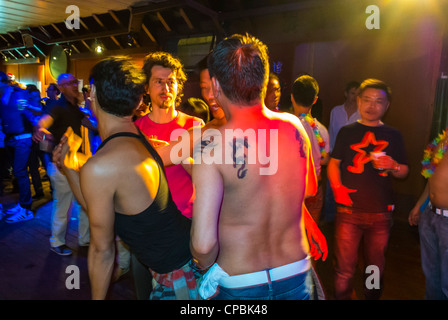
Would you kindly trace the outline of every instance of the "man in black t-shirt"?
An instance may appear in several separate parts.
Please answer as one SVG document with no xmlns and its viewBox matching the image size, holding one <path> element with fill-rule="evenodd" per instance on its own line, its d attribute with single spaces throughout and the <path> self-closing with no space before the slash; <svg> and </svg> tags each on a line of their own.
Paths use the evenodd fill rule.
<svg viewBox="0 0 448 320">
<path fill-rule="evenodd" d="M 57 145 L 69 126 L 72 128 L 74 133 L 81 137 L 87 135 L 81 132 L 86 130 L 84 126 L 86 116 L 80 109 L 78 104 L 80 94 L 78 88 L 78 80 L 71 74 L 66 73 L 60 75 L 56 81 L 61 93 L 61 98 L 54 102 L 51 106 L 41 118 L 38 124 L 38 127 L 33 137 L 33 141 L 42 141 L 50 138 Z M 53 189 L 53 197 L 54 203 L 52 215 L 52 235 L 50 239 L 51 250 L 56 253 L 63 256 L 72 254 L 72 250 L 66 246 L 66 236 L 69 211 L 75 199 L 66 177 L 61 173 L 52 161 L 46 169 L 51 181 Z M 83 209 L 79 208 L 78 242 L 80 246 L 88 246 L 90 239 L 90 235 L 88 219 Z M 84 151 L 89 152 L 88 146 L 83 145 Z"/>
<path fill-rule="evenodd" d="M 394 208 L 392 177 L 403 178 L 407 176 L 408 168 L 403 140 L 399 131 L 384 124 L 381 120 L 390 105 L 391 93 L 389 88 L 384 82 L 374 79 L 367 79 L 361 85 L 357 102 L 361 120 L 342 128 L 338 134 L 327 170 L 328 177 L 333 190 L 338 209 L 335 222 L 335 255 L 336 259 L 335 272 L 335 299 L 350 299 L 352 292 L 352 283 L 357 264 L 357 255 L 359 245 L 363 237 L 363 250 L 367 274 L 373 272 L 366 282 L 365 293 L 366 299 L 380 299 L 383 287 L 382 281 L 385 262 L 385 254 L 392 224 L 392 212 Z"/>
</svg>

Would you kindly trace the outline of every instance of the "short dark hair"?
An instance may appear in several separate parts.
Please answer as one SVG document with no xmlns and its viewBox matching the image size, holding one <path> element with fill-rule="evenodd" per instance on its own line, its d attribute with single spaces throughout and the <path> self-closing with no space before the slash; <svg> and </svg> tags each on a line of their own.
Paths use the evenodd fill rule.
<svg viewBox="0 0 448 320">
<path fill-rule="evenodd" d="M 178 84 L 178 88 L 176 102 L 176 106 L 180 104 L 182 100 L 184 84 L 188 80 L 185 72 L 184 67 L 180 60 L 176 58 L 168 52 L 158 51 L 157 52 L 153 52 L 147 55 L 144 62 L 143 70 L 146 76 L 146 83 L 148 83 L 151 77 L 151 72 L 152 68 L 156 65 L 171 69 L 171 70 L 176 72 L 176 79 Z"/>
<path fill-rule="evenodd" d="M 358 89 L 360 87 L 360 83 L 357 81 L 351 81 L 347 83 L 345 87 L 345 92 L 347 93 L 353 88 Z"/>
<path fill-rule="evenodd" d="M 138 106 L 144 93 L 145 77 L 142 71 L 132 62 L 130 58 L 121 56 L 107 58 L 101 61 L 92 68 L 91 75 L 91 84 L 95 85 L 96 91 L 96 96 L 101 109 L 108 113 L 121 117 L 132 115 L 134 111 Z"/>
<path fill-rule="evenodd" d="M 27 89 L 28 93 L 35 92 L 39 92 L 40 94 L 40 90 L 37 87 L 36 85 L 32 84 L 27 84 L 26 87 L 26 91 Z"/>
<path fill-rule="evenodd" d="M 48 91 L 48 88 L 53 87 L 57 94 L 58 96 L 60 93 L 60 91 L 56 83 L 50 83 L 48 87 L 47 88 Z"/>
<path fill-rule="evenodd" d="M 361 96 L 365 90 L 369 88 L 378 89 L 384 91 L 386 95 L 388 100 L 391 101 L 392 96 L 392 92 L 390 87 L 384 82 L 380 80 L 372 78 L 370 78 L 363 81 L 360 86 L 359 96 Z"/>
<path fill-rule="evenodd" d="M 302 75 L 295 80 L 292 86 L 292 94 L 294 99 L 296 103 L 302 106 L 308 107 L 312 106 L 319 92 L 319 87 L 317 81 L 312 77 L 308 75 Z"/>
<path fill-rule="evenodd" d="M 243 35 L 239 34 L 235 34 L 223 40 L 218 44 L 209 57 L 208 62 L 210 77 L 215 77 L 219 82 L 223 92 L 233 103 L 241 103 L 247 105 L 252 105 L 258 102 L 262 97 L 265 91 L 269 73 L 269 59 L 267 46 L 258 39 L 248 34 Z"/>
</svg>

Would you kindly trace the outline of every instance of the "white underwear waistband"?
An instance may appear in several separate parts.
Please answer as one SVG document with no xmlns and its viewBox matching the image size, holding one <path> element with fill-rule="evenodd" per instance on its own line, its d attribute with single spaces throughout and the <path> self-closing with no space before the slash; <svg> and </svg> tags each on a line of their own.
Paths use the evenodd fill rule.
<svg viewBox="0 0 448 320">
<path fill-rule="evenodd" d="M 254 286 L 258 285 L 267 284 L 267 283 L 284 279 L 300 274 L 309 270 L 311 265 L 309 257 L 289 264 L 274 268 L 251 273 L 233 276 L 225 277 L 221 278 L 220 285 L 226 288 L 237 288 Z"/>
</svg>

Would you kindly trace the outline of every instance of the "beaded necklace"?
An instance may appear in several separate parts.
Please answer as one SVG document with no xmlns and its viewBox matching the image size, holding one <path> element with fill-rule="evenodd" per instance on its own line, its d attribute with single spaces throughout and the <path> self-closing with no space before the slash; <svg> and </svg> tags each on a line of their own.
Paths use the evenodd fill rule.
<svg viewBox="0 0 448 320">
<path fill-rule="evenodd" d="M 447 136 L 446 135 L 446 131 L 443 131 L 441 135 L 440 133 L 427 147 L 424 152 L 422 163 L 423 168 L 421 173 L 426 179 L 432 176 L 438 164 L 439 164 L 448 148 L 448 146 L 445 140 Z M 441 141 L 443 141 L 440 147 L 437 147 Z"/>
<path fill-rule="evenodd" d="M 321 157 L 321 158 L 325 158 L 327 154 L 327 153 L 325 149 L 325 142 L 321 136 L 316 124 L 316 123 L 311 115 L 309 114 L 302 113 L 301 115 L 300 113 L 300 117 L 304 118 L 310 125 L 315 135 L 320 149 Z"/>
</svg>

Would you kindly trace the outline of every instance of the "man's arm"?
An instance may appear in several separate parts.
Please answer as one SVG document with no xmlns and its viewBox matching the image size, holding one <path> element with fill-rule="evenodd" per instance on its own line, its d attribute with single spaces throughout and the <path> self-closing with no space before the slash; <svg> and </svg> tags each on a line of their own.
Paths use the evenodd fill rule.
<svg viewBox="0 0 448 320">
<path fill-rule="evenodd" d="M 415 226 L 418 225 L 420 217 L 422 207 L 426 202 L 428 200 L 429 194 L 429 182 L 427 182 L 427 183 L 424 190 L 417 201 L 415 205 L 412 209 L 409 214 L 408 221 L 411 226 Z"/>
<path fill-rule="evenodd" d="M 187 158 L 193 157 L 193 150 L 195 145 L 200 142 L 202 138 L 202 134 L 207 130 L 212 129 L 217 129 L 226 123 L 226 118 L 221 118 L 219 119 L 215 119 L 201 126 L 196 126 L 184 131 L 177 139 L 178 140 L 171 141 L 166 145 L 162 145 L 156 148 L 156 150 L 161 158 L 165 166 L 169 166 L 179 164 L 185 160 L 185 162 L 192 162 Z"/>
<path fill-rule="evenodd" d="M 53 153 L 53 158 L 59 167 L 66 176 L 70 186 L 78 202 L 87 213 L 89 218 L 90 232 L 90 242 L 88 258 L 89 277 L 91 281 L 92 293 L 92 299 L 105 299 L 113 270 L 115 256 L 114 229 L 114 204 L 113 202 L 114 188 L 108 181 L 104 179 L 105 173 L 104 168 L 91 161 L 86 162 L 80 171 L 67 167 L 67 158 L 70 158 L 69 153 L 76 153 L 77 147 L 69 144 L 67 135 L 64 135 L 60 143 Z"/>
<path fill-rule="evenodd" d="M 190 245 L 193 256 L 200 268 L 206 269 L 214 263 L 218 255 L 219 250 L 218 231 L 218 224 L 221 204 L 223 197 L 223 190 L 224 190 L 222 177 L 216 166 L 212 164 L 205 164 L 203 160 L 201 163 L 193 165 L 192 177 L 196 192 L 195 204 L 193 207 L 193 215 L 191 231 L 191 240 Z"/>
<path fill-rule="evenodd" d="M 93 162 L 87 162 L 82 168 L 80 174 L 81 190 L 87 205 L 90 228 L 90 243 L 88 257 L 88 268 L 92 291 L 92 299 L 105 299 L 109 286 L 114 265 L 115 253 L 115 249 L 114 220 L 115 216 L 114 209 L 114 189 L 105 177 L 105 168 Z"/>
<path fill-rule="evenodd" d="M 331 157 L 327 167 L 327 175 L 330 182 L 331 187 L 333 191 L 335 199 L 335 202 L 347 206 L 352 206 L 353 204 L 349 194 L 358 191 L 356 190 L 347 188 L 344 186 L 342 184 L 340 176 L 340 166 L 341 160 L 336 159 Z"/>
<path fill-rule="evenodd" d="M 39 142 L 43 140 L 43 138 L 46 134 L 50 135 L 51 134 L 48 130 L 48 128 L 52 125 L 54 121 L 53 117 L 48 114 L 44 114 L 40 119 L 38 123 L 34 128 L 34 133 L 32 138 L 34 142 Z"/>
<path fill-rule="evenodd" d="M 310 246 L 310 255 L 317 261 L 321 256 L 323 261 L 325 261 L 327 257 L 328 253 L 328 249 L 326 239 L 322 233 L 314 220 L 304 204 L 303 203 L 303 208 L 302 212 L 304 221 L 304 223 L 308 238 Z"/>
<path fill-rule="evenodd" d="M 87 208 L 85 200 L 81 191 L 79 172 L 80 167 L 85 163 L 87 157 L 84 157 L 77 152 L 81 144 L 81 138 L 74 134 L 70 126 L 67 131 L 61 139 L 60 143 L 56 147 L 53 152 L 53 160 L 58 168 L 66 177 L 73 193 L 77 201 L 81 206 L 85 212 L 87 212 Z"/>
</svg>

